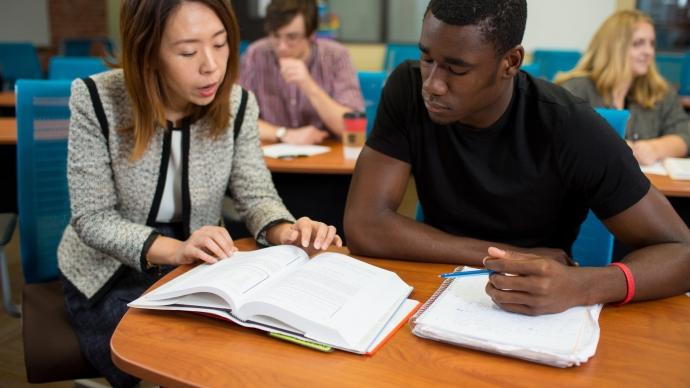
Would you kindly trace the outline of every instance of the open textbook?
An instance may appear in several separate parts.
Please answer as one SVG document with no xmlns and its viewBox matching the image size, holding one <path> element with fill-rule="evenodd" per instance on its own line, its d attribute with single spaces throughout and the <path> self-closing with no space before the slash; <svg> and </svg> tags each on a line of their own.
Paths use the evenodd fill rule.
<svg viewBox="0 0 690 388">
<path fill-rule="evenodd" d="M 690 158 L 680 158 L 668 157 L 651 165 L 641 166 L 642 173 L 668 176 L 674 180 L 690 180 Z"/>
<path fill-rule="evenodd" d="M 575 307 L 560 313 L 532 317 L 505 311 L 496 306 L 484 290 L 489 275 L 478 275 L 446 280 L 438 290 L 410 321 L 413 334 L 418 336 L 558 367 L 568 367 L 584 363 L 595 354 L 599 338 L 598 316 L 603 306 L 597 305 Z"/>
<path fill-rule="evenodd" d="M 240 325 L 314 341 L 359 354 L 371 354 L 408 319 L 420 304 L 407 298 L 413 289 L 393 273 L 342 254 L 328 252 L 317 255 L 312 259 L 301 249 L 295 246 L 283 245 L 252 251 L 235 253 L 231 258 L 212 264 L 201 264 L 158 288 L 131 302 L 128 306 L 139 308 L 199 312 L 235 322 Z"/>
</svg>

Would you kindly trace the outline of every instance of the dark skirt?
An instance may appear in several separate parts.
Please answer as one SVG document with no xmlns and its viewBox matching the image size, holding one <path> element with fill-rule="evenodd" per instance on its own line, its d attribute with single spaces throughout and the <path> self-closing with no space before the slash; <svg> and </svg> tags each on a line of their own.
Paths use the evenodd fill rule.
<svg viewBox="0 0 690 388">
<path fill-rule="evenodd" d="M 96 301 L 87 299 L 69 280 L 61 276 L 65 296 L 66 308 L 72 324 L 79 341 L 81 350 L 87 359 L 108 381 L 114 387 L 131 387 L 137 385 L 139 379 L 119 370 L 112 361 L 110 349 L 110 340 L 117 325 L 128 309 L 127 304 L 137 298 L 155 282 L 172 269 L 172 267 L 162 267 L 160 272 L 150 273 L 144 273 L 128 267 L 121 267 L 104 292 L 100 292 Z M 180 229 L 167 227 L 167 224 L 156 225 L 156 230 L 163 235 L 174 237 Z"/>
</svg>

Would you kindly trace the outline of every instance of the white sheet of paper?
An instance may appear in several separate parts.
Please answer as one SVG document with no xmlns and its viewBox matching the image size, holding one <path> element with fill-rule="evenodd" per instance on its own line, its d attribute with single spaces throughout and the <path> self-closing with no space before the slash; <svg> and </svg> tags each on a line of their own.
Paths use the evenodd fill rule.
<svg viewBox="0 0 690 388">
<path fill-rule="evenodd" d="M 261 147 L 265 156 L 273 158 L 285 158 L 317 155 L 329 152 L 331 148 L 327 146 L 311 145 L 296 145 L 282 143 L 274 144 Z"/>
<path fill-rule="evenodd" d="M 657 162 L 653 164 L 645 166 L 640 166 L 642 172 L 646 174 L 650 174 L 666 176 L 668 175 L 668 173 L 666 169 L 662 164 L 661 162 Z"/>
</svg>

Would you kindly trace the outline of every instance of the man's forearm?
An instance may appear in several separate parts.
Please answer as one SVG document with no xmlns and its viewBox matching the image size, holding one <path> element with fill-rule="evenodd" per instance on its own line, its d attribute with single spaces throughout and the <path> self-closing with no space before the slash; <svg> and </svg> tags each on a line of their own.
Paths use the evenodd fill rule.
<svg viewBox="0 0 690 388">
<path fill-rule="evenodd" d="M 275 134 L 276 132 L 277 126 L 271 124 L 264 120 L 260 119 L 258 121 L 258 125 L 260 137 L 260 140 L 266 142 L 274 142 L 278 141 Z"/>
<path fill-rule="evenodd" d="M 343 115 L 347 112 L 351 111 L 351 109 L 338 103 L 329 96 L 319 85 L 312 81 L 306 86 L 302 88 L 303 93 L 305 94 L 321 119 L 329 130 L 339 136 L 342 134 L 344 128 Z"/>
<path fill-rule="evenodd" d="M 492 246 L 504 249 L 509 249 L 528 252 L 529 251 L 506 244 L 452 235 L 423 223 L 418 222 L 388 210 L 385 215 L 370 216 L 359 220 L 345 218 L 348 247 L 352 253 L 375 257 L 381 257 L 414 261 L 457 264 L 459 265 L 482 266 L 482 260 L 487 254 L 488 247 Z"/>
</svg>

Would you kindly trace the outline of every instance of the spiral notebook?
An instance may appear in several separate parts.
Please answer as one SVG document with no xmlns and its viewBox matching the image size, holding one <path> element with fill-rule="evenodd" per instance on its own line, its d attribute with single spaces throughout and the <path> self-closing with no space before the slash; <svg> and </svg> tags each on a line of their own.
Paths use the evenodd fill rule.
<svg viewBox="0 0 690 388">
<path fill-rule="evenodd" d="M 484 290 L 489 275 L 479 275 L 446 280 L 435 293 L 410 320 L 413 334 L 421 337 L 558 367 L 579 366 L 595 354 L 600 334 L 598 319 L 602 305 L 582 306 L 572 308 L 560 313 L 532 317 L 505 311 L 496 306 Z M 464 270 L 474 270 L 467 266 Z"/>
</svg>

